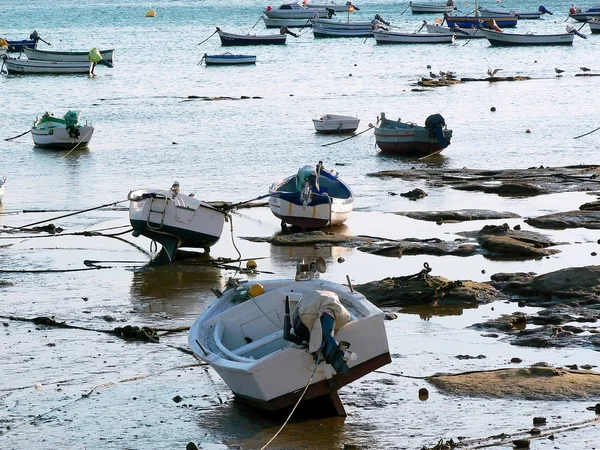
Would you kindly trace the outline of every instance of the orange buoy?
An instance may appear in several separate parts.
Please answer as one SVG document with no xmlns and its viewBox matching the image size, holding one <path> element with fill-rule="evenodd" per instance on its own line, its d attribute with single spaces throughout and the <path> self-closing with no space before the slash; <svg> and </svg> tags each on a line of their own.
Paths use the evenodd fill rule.
<svg viewBox="0 0 600 450">
<path fill-rule="evenodd" d="M 145 17 L 155 17 L 156 15 L 156 11 L 153 9 L 151 9 L 146 12 Z"/>
</svg>

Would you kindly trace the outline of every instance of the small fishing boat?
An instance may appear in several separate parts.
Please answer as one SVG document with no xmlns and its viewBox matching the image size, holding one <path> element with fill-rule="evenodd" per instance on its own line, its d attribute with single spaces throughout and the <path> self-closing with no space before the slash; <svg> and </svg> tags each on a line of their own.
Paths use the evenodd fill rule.
<svg viewBox="0 0 600 450">
<path fill-rule="evenodd" d="M 254 55 L 232 54 L 228 52 L 227 53 L 216 55 L 211 55 L 205 54 L 202 59 L 206 65 L 239 65 L 256 64 L 256 56 Z"/>
<path fill-rule="evenodd" d="M 310 8 L 303 4 L 299 3 L 285 3 L 276 8 L 269 6 L 262 13 L 269 18 L 278 19 L 303 19 L 307 20 L 316 16 L 323 18 L 332 17 L 330 16 L 336 12 L 333 9 L 327 10 L 327 8 Z"/>
<path fill-rule="evenodd" d="M 465 29 L 455 26 L 451 28 L 449 27 L 442 26 L 438 24 L 430 24 L 426 23 L 425 26 L 428 33 L 450 35 L 454 34 L 456 39 L 485 39 L 485 36 L 479 32 L 480 28 L 467 28 Z"/>
<path fill-rule="evenodd" d="M 263 14 L 261 18 L 262 18 L 266 28 L 276 28 L 280 29 L 284 26 L 288 28 L 299 28 L 310 27 L 312 26 L 309 19 L 286 19 L 270 18 Z"/>
<path fill-rule="evenodd" d="M 324 115 L 315 117 L 312 120 L 316 131 L 322 133 L 353 133 L 358 127 L 361 120 L 356 117 L 342 115 L 326 114 Z"/>
<path fill-rule="evenodd" d="M 207 254 L 210 247 L 220 240 L 227 213 L 189 195 L 179 193 L 179 183 L 175 182 L 169 190 L 151 189 L 142 189 L 130 191 L 127 198 L 130 202 L 129 213 L 130 222 L 133 229 L 133 236 L 137 237 L 141 235 L 161 244 L 169 260 L 174 262 L 177 250 L 181 247 L 202 248 Z"/>
<path fill-rule="evenodd" d="M 221 46 L 238 46 L 261 45 L 285 45 L 287 37 L 286 35 L 288 29 L 282 26 L 279 34 L 261 35 L 237 34 L 224 32 L 217 26 L 217 31 L 221 41 Z"/>
<path fill-rule="evenodd" d="M 29 39 L 17 40 L 7 40 L 8 52 L 22 52 L 26 48 L 36 48 L 39 41 L 46 43 L 47 45 L 51 45 L 50 43 L 41 38 L 38 32 L 35 30 L 30 34 Z"/>
<path fill-rule="evenodd" d="M 94 131 L 94 127 L 86 121 L 82 124 L 81 111 L 70 110 L 62 117 L 56 117 L 52 113 L 46 112 L 32 124 L 31 133 L 34 145 L 41 148 L 56 149 L 72 149 L 76 147 L 86 147 L 90 141 Z"/>
<path fill-rule="evenodd" d="M 438 114 L 430 115 L 425 122 L 425 126 L 420 126 L 410 122 L 394 121 L 386 118 L 385 113 L 381 113 L 374 130 L 376 142 L 377 146 L 384 152 L 392 153 L 404 155 L 427 156 L 441 151 L 449 145 L 452 134 L 452 130 L 447 129 L 444 118 Z"/>
<path fill-rule="evenodd" d="M 506 9 L 496 8 L 498 9 L 488 8 L 479 8 L 480 14 L 486 16 L 500 16 L 504 15 L 509 16 L 516 16 L 520 19 L 524 19 L 528 20 L 541 18 L 542 15 L 547 14 L 551 15 L 553 14 L 542 5 L 540 5 L 537 11 L 510 10 Z"/>
<path fill-rule="evenodd" d="M 23 50 L 28 60 L 35 61 L 45 61 L 68 62 L 86 62 L 89 64 L 90 60 L 89 57 L 91 52 L 87 51 L 53 51 L 34 49 L 26 47 Z M 103 60 L 112 64 L 114 57 L 114 49 L 110 49 L 108 50 L 100 50 L 99 52 Z"/>
<path fill-rule="evenodd" d="M 325 272 L 325 261 L 320 258 L 313 262 L 297 264 L 296 278 L 240 282 L 230 279 L 228 287 L 195 321 L 189 330 L 188 344 L 196 357 L 210 365 L 219 375 L 238 399 L 260 409 L 283 413 L 298 404 L 309 401 L 319 414 L 347 415 L 337 392 L 340 388 L 391 362 L 383 312 L 369 301 L 366 297 L 347 286 L 319 279 L 319 273 Z"/>
<path fill-rule="evenodd" d="M 352 7 L 352 11 L 361 9 L 352 4 L 351 1 L 347 1 L 343 4 L 338 4 L 332 1 L 329 3 L 322 3 L 314 4 L 310 3 L 305 0 L 301 3 L 305 6 L 310 9 L 330 9 L 336 12 L 346 12 L 350 11 L 350 7 Z"/>
<path fill-rule="evenodd" d="M 273 214 L 280 219 L 283 227 L 287 224 L 297 227 L 303 230 L 316 229 L 338 225 L 346 221 L 353 209 L 354 199 L 352 191 L 344 182 L 339 179 L 337 174 L 324 168 L 320 160 L 316 167 L 310 166 L 305 166 L 299 169 L 297 173 L 274 183 L 269 190 L 269 205 Z"/>
<path fill-rule="evenodd" d="M 588 22 L 589 27 L 592 34 L 600 34 L 600 19 L 593 19 Z"/>
<path fill-rule="evenodd" d="M 1 55 L 3 62 L 7 69 L 9 74 L 66 74 L 91 73 L 93 63 L 89 62 L 68 62 L 46 61 L 34 61 L 18 58 L 10 58 L 5 55 Z M 113 67 L 110 63 L 104 64 Z"/>
<path fill-rule="evenodd" d="M 600 3 L 592 7 L 583 10 L 572 5 L 569 11 L 569 16 L 579 22 L 586 22 L 592 19 L 600 19 Z"/>
<path fill-rule="evenodd" d="M 493 46 L 533 46 L 562 45 L 573 45 L 575 33 L 541 34 L 528 33 L 523 34 L 500 32 L 489 29 L 482 28 L 480 32 L 489 42 Z"/>
<path fill-rule="evenodd" d="M 455 38 L 454 34 L 431 33 L 409 32 L 403 32 L 384 30 L 379 29 L 377 30 L 373 30 L 373 36 L 375 39 L 377 44 L 426 44 L 453 43 Z"/>
<path fill-rule="evenodd" d="M 450 15 L 446 13 L 444 15 L 444 19 L 447 25 L 451 28 L 455 26 L 462 28 L 489 28 L 493 26 L 493 24 L 500 28 L 509 28 L 516 27 L 518 22 L 518 17 L 515 15 L 484 15 L 464 16 Z"/>
<path fill-rule="evenodd" d="M 352 22 L 334 21 L 327 19 L 310 19 L 313 30 L 314 37 L 367 37 L 372 35 L 373 25 L 370 21 Z"/>
<path fill-rule="evenodd" d="M 0 180 L 0 203 L 2 203 L 3 196 L 4 196 L 6 180 L 6 177 L 2 177 Z"/>
<path fill-rule="evenodd" d="M 417 3 L 409 2 L 409 6 L 411 10 L 412 14 L 436 14 L 441 13 L 450 12 L 456 9 L 453 1 L 449 0 L 448 2 L 444 3 Z"/>
</svg>

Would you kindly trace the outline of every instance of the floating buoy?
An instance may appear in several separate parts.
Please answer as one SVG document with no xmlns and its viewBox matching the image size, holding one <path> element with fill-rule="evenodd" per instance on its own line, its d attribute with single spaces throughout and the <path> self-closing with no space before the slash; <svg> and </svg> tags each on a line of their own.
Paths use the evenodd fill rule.
<svg viewBox="0 0 600 450">
<path fill-rule="evenodd" d="M 490 109 L 491 112 L 495 112 L 496 110 L 496 108 L 492 106 Z"/>
<path fill-rule="evenodd" d="M 248 291 L 249 295 L 253 298 L 263 294 L 265 291 L 264 287 L 260 284 L 253 284 Z"/>
<path fill-rule="evenodd" d="M 418 396 L 419 400 L 424 401 L 428 399 L 429 395 L 429 393 L 427 389 L 425 388 L 420 388 L 418 392 Z"/>
<path fill-rule="evenodd" d="M 156 15 L 156 11 L 153 9 L 151 9 L 146 12 L 145 17 L 155 17 Z"/>
<path fill-rule="evenodd" d="M 255 260 L 249 260 L 248 262 L 247 260 L 246 267 L 247 269 L 254 270 L 257 268 L 257 264 Z"/>
<path fill-rule="evenodd" d="M 530 134 L 531 132 L 530 128 L 529 130 L 528 128 L 526 131 L 527 134 Z"/>
</svg>

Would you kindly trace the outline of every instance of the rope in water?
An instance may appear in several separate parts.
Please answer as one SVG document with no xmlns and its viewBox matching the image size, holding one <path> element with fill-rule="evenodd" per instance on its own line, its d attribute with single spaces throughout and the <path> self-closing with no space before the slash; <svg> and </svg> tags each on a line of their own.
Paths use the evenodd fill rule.
<svg viewBox="0 0 600 450">
<path fill-rule="evenodd" d="M 321 145 L 323 147 L 336 144 L 353 138 L 362 134 L 375 127 L 373 125 L 369 125 L 369 127 L 361 132 L 355 134 L 349 137 L 330 143 Z"/>
<path fill-rule="evenodd" d="M 60 158 L 63 158 L 70 154 L 72 151 L 76 149 L 79 145 L 83 143 L 88 136 L 93 132 L 93 126 L 84 137 L 70 150 L 64 155 Z"/>
<path fill-rule="evenodd" d="M 266 449 L 271 443 L 280 433 L 287 424 L 290 419 L 303 398 L 307 390 L 311 383 L 317 368 L 320 362 L 320 353 L 317 357 L 316 363 L 310 378 L 301 395 L 297 402 L 290 413 L 285 421 L 277 432 L 260 450 Z"/>
</svg>

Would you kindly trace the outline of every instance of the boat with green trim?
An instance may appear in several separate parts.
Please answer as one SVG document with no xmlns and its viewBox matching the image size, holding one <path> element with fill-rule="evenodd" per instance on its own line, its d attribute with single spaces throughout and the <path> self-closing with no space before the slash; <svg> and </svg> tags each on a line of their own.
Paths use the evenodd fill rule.
<svg viewBox="0 0 600 450">
<path fill-rule="evenodd" d="M 70 110 L 62 117 L 54 116 L 52 113 L 46 112 L 40 118 L 35 121 L 31 129 L 32 138 L 35 145 L 38 147 L 54 149 L 72 149 L 76 147 L 86 147 L 90 141 L 94 131 L 94 127 L 86 121 L 84 123 L 81 117 L 81 111 L 75 110 Z"/>
</svg>

